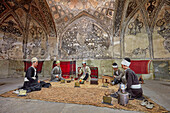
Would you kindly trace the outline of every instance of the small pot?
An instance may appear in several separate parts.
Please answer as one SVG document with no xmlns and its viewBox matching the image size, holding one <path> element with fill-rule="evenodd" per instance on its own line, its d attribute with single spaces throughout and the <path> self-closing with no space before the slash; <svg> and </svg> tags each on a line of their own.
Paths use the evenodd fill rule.
<svg viewBox="0 0 170 113">
<path fill-rule="evenodd" d="M 71 81 L 72 80 L 67 80 L 67 83 L 70 83 Z"/>
</svg>

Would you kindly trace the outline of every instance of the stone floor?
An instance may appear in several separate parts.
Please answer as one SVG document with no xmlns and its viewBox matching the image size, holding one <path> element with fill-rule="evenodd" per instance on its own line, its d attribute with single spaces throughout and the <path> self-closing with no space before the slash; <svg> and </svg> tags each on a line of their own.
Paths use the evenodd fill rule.
<svg viewBox="0 0 170 113">
<path fill-rule="evenodd" d="M 0 113 L 54 113 L 52 112 L 57 113 L 90 113 L 139 113 L 137 112 L 136 112 L 121 110 L 106 108 L 102 107 L 104 108 L 88 105 L 69 104 L 63 103 L 49 102 L 37 100 L 22 99 L 10 98 L 6 98 L 0 97 Z M 143 90 L 145 95 L 149 97 L 154 101 L 165 108 L 169 111 L 170 111 L 170 82 L 154 80 L 145 80 L 145 84 L 142 85 Z M 0 79 L 0 94 L 17 88 L 23 85 L 23 78 L 7 78 L 5 79 Z M 47 78 L 45 78 L 40 78 L 40 80 L 43 80 Z"/>
</svg>

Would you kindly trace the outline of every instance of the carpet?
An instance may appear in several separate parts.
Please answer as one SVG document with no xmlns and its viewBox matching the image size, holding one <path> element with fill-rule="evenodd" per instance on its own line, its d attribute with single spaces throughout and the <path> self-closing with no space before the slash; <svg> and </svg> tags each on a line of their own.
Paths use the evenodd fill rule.
<svg viewBox="0 0 170 113">
<path fill-rule="evenodd" d="M 132 111 L 140 111 L 148 113 L 160 113 L 164 112 L 164 113 L 168 112 L 166 109 L 152 101 L 152 100 L 146 97 L 149 101 L 154 103 L 154 108 L 152 109 L 147 109 L 147 108 L 140 105 L 140 103 L 143 101 L 134 99 L 135 100 L 129 100 L 129 102 L 127 106 L 123 106 L 118 104 L 118 100 L 116 98 L 112 98 L 113 102 L 113 105 L 104 104 L 102 103 L 104 95 L 113 93 L 118 90 L 118 85 L 110 86 L 110 85 L 106 88 L 107 87 L 102 87 L 102 83 L 100 78 L 98 85 L 90 85 L 90 83 L 89 82 L 85 82 L 85 84 L 81 84 L 80 87 L 74 87 L 75 81 L 73 81 L 70 83 L 51 82 L 52 86 L 53 87 L 47 88 L 42 88 L 42 90 L 29 93 L 24 97 L 20 97 L 13 93 L 13 91 L 10 91 L 0 95 L 0 96 L 5 97 L 9 97 L 27 99 L 34 99 L 53 102 L 71 103 L 75 104 L 92 105 L 100 107 L 106 107 L 116 109 L 120 109 Z"/>
</svg>

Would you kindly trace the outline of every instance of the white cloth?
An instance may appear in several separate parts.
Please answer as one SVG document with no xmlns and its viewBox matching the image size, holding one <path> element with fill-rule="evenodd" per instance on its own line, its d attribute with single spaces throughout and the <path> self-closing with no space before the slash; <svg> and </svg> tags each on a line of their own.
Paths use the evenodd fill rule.
<svg viewBox="0 0 170 113">
<path fill-rule="evenodd" d="M 24 81 L 29 81 L 25 76 Z M 31 78 L 35 80 L 36 78 L 37 77 L 33 77 Z"/>
<path fill-rule="evenodd" d="M 119 75 L 118 71 L 116 71 L 116 74 Z"/>
<path fill-rule="evenodd" d="M 129 67 L 131 63 L 124 59 L 123 59 L 121 63 L 121 64 Z"/>
<path fill-rule="evenodd" d="M 114 68 L 118 68 L 118 66 L 111 66 Z"/>
<path fill-rule="evenodd" d="M 136 84 L 138 85 L 131 85 L 131 88 L 134 89 L 140 89 L 141 88 L 141 84 Z"/>
<path fill-rule="evenodd" d="M 36 68 L 35 68 L 32 66 L 34 70 L 34 78 L 36 75 Z M 36 79 L 36 78 L 35 77 L 35 79 Z"/>
</svg>

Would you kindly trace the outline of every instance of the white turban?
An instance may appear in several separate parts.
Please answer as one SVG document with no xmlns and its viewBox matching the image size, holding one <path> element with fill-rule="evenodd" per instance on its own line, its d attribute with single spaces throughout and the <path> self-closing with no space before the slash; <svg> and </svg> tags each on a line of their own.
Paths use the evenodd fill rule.
<svg viewBox="0 0 170 113">
<path fill-rule="evenodd" d="M 121 64 L 129 67 L 131 63 L 132 62 L 126 61 L 128 60 L 123 59 L 121 63 Z"/>
<path fill-rule="evenodd" d="M 112 66 L 114 68 L 118 68 L 118 67 L 117 63 L 113 63 Z"/>
<path fill-rule="evenodd" d="M 31 60 L 32 64 L 34 62 L 37 62 L 39 60 L 35 57 L 34 56 Z"/>
<path fill-rule="evenodd" d="M 86 64 L 85 60 L 84 62 L 83 60 L 82 64 Z"/>
<path fill-rule="evenodd" d="M 118 68 L 118 66 L 116 65 L 111 66 L 114 68 Z"/>
<path fill-rule="evenodd" d="M 56 64 L 60 63 L 59 59 L 58 61 L 57 59 Z"/>
</svg>

